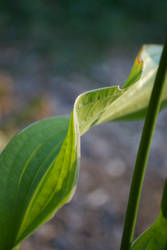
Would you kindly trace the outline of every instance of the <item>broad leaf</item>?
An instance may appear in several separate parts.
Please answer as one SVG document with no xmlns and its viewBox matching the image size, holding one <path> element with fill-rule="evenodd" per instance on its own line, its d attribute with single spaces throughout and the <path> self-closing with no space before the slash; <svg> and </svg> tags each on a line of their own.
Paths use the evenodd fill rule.
<svg viewBox="0 0 167 250">
<path fill-rule="evenodd" d="M 117 86 L 100 89 L 84 93 L 77 98 L 70 118 L 60 117 L 43 120 L 33 124 L 15 136 L 0 155 L 0 250 L 10 250 L 19 245 L 21 241 L 27 237 L 42 224 L 53 216 L 53 215 L 64 203 L 68 202 L 74 192 L 76 185 L 79 168 L 80 142 L 80 136 L 94 126 L 107 121 L 143 118 L 148 104 L 162 49 L 161 46 L 152 45 L 148 46 L 144 46 L 136 60 L 130 76 L 127 81 L 125 87 L 121 89 Z M 166 86 L 163 97 L 163 105 L 166 105 L 167 97 L 167 77 L 166 80 Z"/>
<path fill-rule="evenodd" d="M 29 231 L 34 230 L 35 225 L 42 222 L 42 219 L 39 219 L 39 215 L 38 211 L 43 212 L 44 208 L 42 204 L 44 197 L 40 197 L 41 201 L 38 200 L 36 204 L 36 210 L 27 218 L 29 212 L 33 206 L 33 202 L 39 192 L 39 189 L 43 180 L 48 172 L 48 166 L 53 165 L 54 164 L 54 160 L 59 151 L 62 144 L 66 136 L 68 127 L 69 119 L 67 118 L 61 118 L 52 118 L 35 123 L 15 136 L 1 154 L 0 157 L 0 229 L 0 249 L 10 249 L 19 241 L 25 236 L 25 231 L 28 236 Z M 48 196 L 47 190 L 52 189 L 52 183 L 50 183 L 45 190 L 45 195 L 47 201 L 53 192 L 51 191 Z M 52 177 L 56 181 L 61 179 L 60 173 L 56 173 L 56 175 Z M 64 198 L 59 197 L 58 205 L 60 205 Z M 44 217 L 48 216 L 47 211 Z"/>
<path fill-rule="evenodd" d="M 133 244 L 131 248 L 131 250 L 166 250 L 167 248 L 167 181 L 166 181 L 164 189 L 163 196 L 162 200 L 160 213 L 158 217 L 152 226 L 139 237 Z"/>
</svg>

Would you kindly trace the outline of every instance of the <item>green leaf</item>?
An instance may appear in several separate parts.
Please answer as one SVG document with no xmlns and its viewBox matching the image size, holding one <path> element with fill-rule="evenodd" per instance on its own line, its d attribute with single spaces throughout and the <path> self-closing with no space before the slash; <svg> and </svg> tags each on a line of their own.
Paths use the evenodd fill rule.
<svg viewBox="0 0 167 250">
<path fill-rule="evenodd" d="M 20 248 L 19 244 L 18 246 L 12 249 L 13 250 L 19 250 Z"/>
<path fill-rule="evenodd" d="M 58 166 L 54 174 L 54 170 L 55 158 L 65 142 L 64 140 L 67 134 L 69 122 L 69 118 L 58 117 L 56 118 L 52 118 L 35 123 L 16 135 L 7 146 L 0 156 L 0 184 L 1 188 L 0 199 L 0 249 L 11 249 L 45 220 L 51 217 L 53 212 L 50 206 L 51 200 L 54 199 L 54 204 L 56 201 L 55 209 L 62 204 L 65 200 L 69 199 L 70 194 L 75 184 L 73 183 L 69 183 L 73 186 L 68 193 L 65 189 L 61 190 L 63 194 L 59 195 L 60 190 L 59 186 L 61 181 L 66 185 L 67 180 L 66 175 L 66 171 L 69 170 L 68 177 L 71 170 L 66 168 L 66 164 L 70 165 L 69 157 L 66 157 L 65 168 L 65 172 L 61 166 L 62 164 Z M 49 174 L 50 174 L 49 184 L 41 191 L 42 186 Z M 70 146 L 74 148 L 73 144 Z M 69 149 L 67 148 L 67 154 Z"/>
<path fill-rule="evenodd" d="M 133 244 L 131 248 L 131 250 L 166 250 L 167 248 L 167 182 L 166 180 L 165 184 L 162 201 L 161 205 L 161 209 L 158 217 L 151 227 L 142 234 Z"/>
<path fill-rule="evenodd" d="M 137 59 L 143 62 L 139 67 L 135 64 L 129 79 L 122 90 L 117 86 L 105 88 L 87 92 L 81 95 L 76 99 L 72 113 L 70 118 L 64 117 L 51 118 L 43 120 L 33 124 L 15 136 L 0 155 L 0 250 L 10 250 L 17 246 L 42 224 L 52 217 L 56 211 L 72 197 L 75 189 L 79 170 L 80 146 L 80 136 L 92 127 L 101 123 L 116 120 L 132 119 L 143 118 L 147 107 L 162 50 L 161 46 L 152 45 L 143 47 L 141 52 Z M 164 106 L 166 105 L 167 95 L 166 88 L 163 97 Z"/>
<path fill-rule="evenodd" d="M 141 49 L 137 56 L 133 66 L 130 74 L 125 84 L 124 83 L 124 88 L 129 86 L 133 84 L 138 80 L 139 80 L 142 74 L 143 66 L 143 60 L 141 58 L 142 50 L 144 50 L 144 46 L 143 49 Z"/>
</svg>

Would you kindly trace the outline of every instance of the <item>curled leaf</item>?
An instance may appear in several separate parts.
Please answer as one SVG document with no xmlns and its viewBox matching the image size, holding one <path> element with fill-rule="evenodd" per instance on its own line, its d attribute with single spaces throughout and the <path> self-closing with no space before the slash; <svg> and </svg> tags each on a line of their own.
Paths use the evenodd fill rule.
<svg viewBox="0 0 167 250">
<path fill-rule="evenodd" d="M 16 135 L 9 143 L 0 155 L 0 250 L 10 250 L 17 246 L 42 224 L 51 218 L 58 209 L 71 199 L 76 186 L 79 169 L 80 147 L 80 136 L 82 135 L 92 127 L 101 123 L 116 120 L 123 120 L 144 118 L 148 104 L 162 49 L 162 46 L 152 45 L 143 47 L 141 52 L 137 58 L 137 61 L 141 61 L 142 63 L 135 62 L 132 72 L 124 88 L 121 89 L 117 86 L 94 90 L 85 93 L 79 96 L 76 100 L 70 118 L 66 117 L 55 117 L 43 120 L 33 124 Z M 162 102 L 165 107 L 167 98 L 167 78 L 166 80 L 166 87 L 163 96 Z"/>
</svg>

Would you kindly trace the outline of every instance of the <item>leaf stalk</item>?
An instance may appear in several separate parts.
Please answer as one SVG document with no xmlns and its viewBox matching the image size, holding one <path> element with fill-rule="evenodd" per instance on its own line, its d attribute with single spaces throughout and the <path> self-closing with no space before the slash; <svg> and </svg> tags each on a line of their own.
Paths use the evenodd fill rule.
<svg viewBox="0 0 167 250">
<path fill-rule="evenodd" d="M 131 183 L 128 203 L 126 213 L 124 226 L 121 244 L 120 250 L 129 250 L 133 239 L 136 221 L 141 194 L 148 158 L 150 150 L 150 147 L 157 119 L 158 114 L 160 109 L 161 99 L 165 83 L 165 77 L 167 73 L 167 40 L 166 40 L 162 53 L 158 70 L 156 76 L 148 108 L 143 129 L 139 147 L 136 159 L 136 161 Z"/>
</svg>

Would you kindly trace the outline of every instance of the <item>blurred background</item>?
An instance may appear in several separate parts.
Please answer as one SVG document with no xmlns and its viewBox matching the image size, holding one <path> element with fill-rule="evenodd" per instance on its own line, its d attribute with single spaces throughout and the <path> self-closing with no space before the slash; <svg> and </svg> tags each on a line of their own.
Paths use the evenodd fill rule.
<svg viewBox="0 0 167 250">
<path fill-rule="evenodd" d="M 0 5 L 0 111 L 0 149 L 2 150 L 11 137 L 18 131 L 34 121 L 54 115 L 70 114 L 75 98 L 82 92 L 96 88 L 114 85 L 122 86 L 127 78 L 136 55 L 143 44 L 150 43 L 162 44 L 165 39 L 167 28 L 167 0 L 156 1 L 118 0 L 38 0 L 34 1 L 20 0 L 13 1 L 7 0 L 1 0 Z M 72 201 L 56 213 L 55 217 L 41 228 L 22 244 L 21 250 L 118 250 L 120 242 L 131 176 L 143 123 L 144 122 L 116 122 L 95 127 L 82 138 L 82 151 L 81 168 L 77 192 Z M 166 123 L 167 119 L 167 111 L 162 111 L 159 117 L 149 162 L 149 168 L 146 175 L 135 236 L 137 236 L 153 222 L 157 215 L 159 208 L 163 183 L 167 173 L 166 143 L 167 139 Z"/>
</svg>

